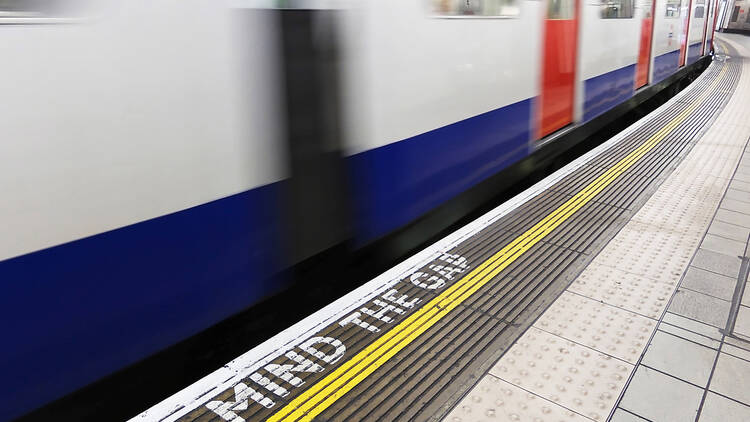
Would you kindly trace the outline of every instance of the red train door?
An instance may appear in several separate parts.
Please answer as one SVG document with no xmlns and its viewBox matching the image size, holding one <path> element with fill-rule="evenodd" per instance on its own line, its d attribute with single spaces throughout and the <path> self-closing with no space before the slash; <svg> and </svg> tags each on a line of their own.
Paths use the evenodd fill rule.
<svg viewBox="0 0 750 422">
<path fill-rule="evenodd" d="M 545 136 L 571 123 L 573 119 L 575 71 L 576 63 L 577 35 L 577 0 L 547 0 L 547 9 L 544 22 L 541 95 L 540 102 L 540 138 Z"/>
<path fill-rule="evenodd" d="M 713 38 L 716 25 L 716 19 L 718 15 L 718 0 L 715 1 L 707 0 L 707 7 L 709 7 L 709 14 L 707 14 L 707 23 L 704 37 L 703 50 L 702 52 L 704 55 L 709 53 L 712 49 Z"/>
<path fill-rule="evenodd" d="M 636 89 L 647 84 L 649 71 L 653 30 L 653 21 L 655 1 L 651 0 L 643 0 L 644 14 L 641 23 L 641 34 L 638 60 L 636 68 Z"/>
<path fill-rule="evenodd" d="M 692 0 L 688 0 L 688 4 L 687 11 L 683 17 L 683 25 L 681 39 L 681 44 L 679 60 L 679 67 L 684 66 L 686 62 L 687 48 L 688 41 L 689 35 L 689 30 L 690 18 L 692 6 Z"/>
</svg>

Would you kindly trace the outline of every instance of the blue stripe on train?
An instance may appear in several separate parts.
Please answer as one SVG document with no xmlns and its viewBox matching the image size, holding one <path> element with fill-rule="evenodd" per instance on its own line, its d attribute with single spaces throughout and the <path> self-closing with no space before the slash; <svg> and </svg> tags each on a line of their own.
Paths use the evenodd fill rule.
<svg viewBox="0 0 750 422">
<path fill-rule="evenodd" d="M 679 66 L 679 60 L 680 52 L 679 49 L 654 57 L 653 84 L 661 81 L 675 72 L 676 72 Z"/>
<path fill-rule="evenodd" d="M 0 297 L 0 317 L 4 322 L 4 345 L 0 350 L 0 419 L 16 417 L 200 331 L 281 289 L 282 283 L 270 277 L 282 264 L 276 253 L 280 250 L 278 211 L 268 204 L 277 204 L 281 183 L 274 183 L 185 210 L 0 262 L 2 293 Z"/>
<path fill-rule="evenodd" d="M 631 97 L 634 93 L 635 75 L 636 65 L 632 64 L 586 80 L 584 84 L 584 121 L 587 121 L 603 113 Z"/>
<path fill-rule="evenodd" d="M 394 143 L 360 153 L 348 158 L 353 177 L 359 241 L 366 241 L 379 237 L 412 221 L 474 185 L 529 155 L 530 127 L 532 100 L 528 99 L 485 113 Z"/>
<path fill-rule="evenodd" d="M 694 43 L 690 45 L 689 44 L 686 64 L 690 64 L 694 62 L 699 58 L 701 50 L 702 41 L 696 43 Z"/>
</svg>

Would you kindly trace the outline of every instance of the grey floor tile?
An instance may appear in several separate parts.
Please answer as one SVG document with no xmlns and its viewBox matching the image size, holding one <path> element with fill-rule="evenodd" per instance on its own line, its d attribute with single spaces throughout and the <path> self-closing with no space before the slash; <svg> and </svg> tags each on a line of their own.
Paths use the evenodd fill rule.
<svg viewBox="0 0 750 422">
<path fill-rule="evenodd" d="M 702 396 L 703 390 L 682 381 L 643 366 L 639 366 L 620 403 L 620 407 L 655 422 L 694 422 Z"/>
<path fill-rule="evenodd" d="M 727 190 L 725 194 L 725 198 L 746 202 L 750 202 L 750 192 L 741 191 L 734 189 L 731 189 L 731 188 Z"/>
<path fill-rule="evenodd" d="M 733 256 L 722 254 L 717 252 L 699 249 L 696 254 L 691 264 L 692 266 L 711 271 L 733 278 L 738 277 L 741 261 L 737 256 Z"/>
<path fill-rule="evenodd" d="M 731 181 L 729 186 L 734 189 L 741 190 L 741 191 L 750 192 L 750 183 L 737 180 L 732 180 L 734 181 Z"/>
<path fill-rule="evenodd" d="M 721 221 L 741 226 L 746 228 L 750 227 L 750 216 L 748 215 L 720 208 L 716 211 L 715 219 Z"/>
<path fill-rule="evenodd" d="M 694 267 L 689 267 L 687 272 L 681 284 L 682 287 L 731 301 L 734 291 L 736 283 L 736 279 L 718 274 L 713 272 Z"/>
<path fill-rule="evenodd" d="M 737 347 L 731 344 L 725 343 L 722 347 L 722 352 L 742 359 L 750 361 L 750 350 L 742 349 L 744 348 Z"/>
<path fill-rule="evenodd" d="M 738 169 L 738 171 L 733 175 L 733 179 L 745 182 L 750 182 L 750 172 L 744 171 L 740 171 L 740 169 Z M 744 170 L 744 168 L 741 169 Z"/>
<path fill-rule="evenodd" d="M 750 203 L 726 198 L 724 198 L 720 204 L 720 208 L 745 214 L 750 214 Z"/>
<path fill-rule="evenodd" d="M 720 353 L 709 388 L 711 390 L 744 403 L 750 403 L 750 362 L 728 355 L 724 353 Z"/>
<path fill-rule="evenodd" d="M 652 340 L 642 361 L 643 364 L 689 382 L 705 387 L 708 383 L 713 364 L 718 351 L 663 332 L 658 331 Z"/>
<path fill-rule="evenodd" d="M 665 323 L 661 323 L 658 327 L 659 331 L 665 332 L 702 345 L 718 350 L 720 343 L 721 342 L 691 331 Z"/>
<path fill-rule="evenodd" d="M 667 324 L 685 329 L 702 335 L 712 339 L 720 341 L 722 339 L 723 335 L 717 327 L 709 325 L 669 312 L 667 312 L 662 320 L 662 324 L 666 323 Z M 724 324 L 721 328 L 724 328 Z"/>
<path fill-rule="evenodd" d="M 747 337 L 750 337 L 750 308 L 741 305 L 735 322 L 734 333 Z"/>
<path fill-rule="evenodd" d="M 746 241 L 750 232 L 750 228 L 735 225 L 730 223 L 714 220 L 709 227 L 708 233 L 739 241 Z"/>
<path fill-rule="evenodd" d="M 741 300 L 741 304 L 746 306 L 750 306 L 750 283 L 746 283 L 742 299 Z"/>
<path fill-rule="evenodd" d="M 726 337 L 724 340 L 725 344 L 728 344 L 740 349 L 750 352 L 750 342 L 744 340 L 731 337 Z M 730 350 L 728 353 L 736 356 L 741 358 L 745 358 L 744 356 L 736 353 Z M 750 360 L 749 358 L 745 360 Z"/>
<path fill-rule="evenodd" d="M 609 422 L 648 422 L 648 420 L 635 415 L 624 410 L 618 408 L 615 412 Z"/>
<path fill-rule="evenodd" d="M 709 392 L 707 396 L 699 418 L 699 422 L 717 422 L 750 421 L 750 407 L 736 402 L 711 392 Z"/>
<path fill-rule="evenodd" d="M 732 256 L 739 256 L 743 255 L 745 248 L 745 242 L 741 242 L 710 234 L 707 233 L 700 246 L 700 247 L 704 249 Z"/>
<path fill-rule="evenodd" d="M 669 308 L 670 312 L 703 322 L 710 325 L 721 328 L 725 327 L 727 318 L 729 314 L 730 302 L 719 299 L 700 293 L 684 289 L 679 289 L 675 294 Z"/>
</svg>

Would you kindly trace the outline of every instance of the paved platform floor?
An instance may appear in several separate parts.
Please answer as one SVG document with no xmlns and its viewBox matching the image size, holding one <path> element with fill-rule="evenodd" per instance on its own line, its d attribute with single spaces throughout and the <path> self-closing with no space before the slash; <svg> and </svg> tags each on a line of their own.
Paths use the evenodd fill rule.
<svg viewBox="0 0 750 422">
<path fill-rule="evenodd" d="M 694 162 L 703 166 L 702 172 L 686 167 L 682 172 L 687 178 L 716 179 L 716 184 L 711 193 L 721 193 L 721 198 L 698 248 L 693 255 L 665 314 L 658 325 L 612 420 L 620 422 L 631 421 L 750 421 L 750 306 L 750 289 L 746 289 L 748 262 L 750 254 L 750 155 L 747 140 L 750 135 L 750 72 L 744 72 L 735 95 L 703 141 Z M 749 61 L 748 42 L 736 46 L 743 56 L 732 59 Z M 704 154 L 715 154 L 709 159 Z"/>
<path fill-rule="evenodd" d="M 720 35 L 740 53 L 728 60 L 743 61 L 743 71 L 737 89 L 721 114 L 678 167 L 648 201 L 552 305 L 446 417 L 446 421 L 596 421 L 608 419 L 617 422 L 644 421 L 750 421 L 750 289 L 745 289 L 750 248 L 750 79 L 750 38 L 737 35 Z"/>
</svg>

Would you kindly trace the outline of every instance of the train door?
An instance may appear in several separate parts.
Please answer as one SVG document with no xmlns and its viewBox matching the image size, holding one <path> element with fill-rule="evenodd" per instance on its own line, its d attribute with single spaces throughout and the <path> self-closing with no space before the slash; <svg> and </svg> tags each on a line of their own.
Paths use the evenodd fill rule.
<svg viewBox="0 0 750 422">
<path fill-rule="evenodd" d="M 690 18 L 692 11 L 692 0 L 687 0 L 687 10 L 683 9 L 683 26 L 681 30 L 680 41 L 681 43 L 679 61 L 679 66 L 681 67 L 685 65 L 686 61 L 688 43 Z"/>
<path fill-rule="evenodd" d="M 706 48 L 707 42 L 710 36 L 709 37 L 710 21 L 712 24 L 713 20 L 714 8 L 711 0 L 707 0 L 705 6 L 706 10 L 704 22 L 703 36 L 702 40 L 701 49 L 701 57 L 706 53 Z"/>
<path fill-rule="evenodd" d="M 636 89 L 645 85 L 648 83 L 649 69 L 651 54 L 653 31 L 653 21 L 655 2 L 654 0 L 644 0 L 641 2 L 643 13 L 641 23 L 641 30 L 640 43 L 636 74 Z"/>
<path fill-rule="evenodd" d="M 545 136 L 571 123 L 573 119 L 574 99 L 574 87 L 576 62 L 578 15 L 577 4 L 578 0 L 547 0 L 547 7 L 544 23 L 541 93 L 540 104 L 540 138 Z"/>
<path fill-rule="evenodd" d="M 714 15 L 716 16 L 714 28 L 715 30 L 718 29 L 718 25 L 720 25 L 725 19 L 726 10 L 727 6 L 727 1 L 725 0 L 716 0 L 717 2 L 716 14 Z"/>
<path fill-rule="evenodd" d="M 740 16 L 740 6 L 734 6 L 734 10 L 732 12 L 732 20 L 731 18 L 730 22 L 737 22 L 737 18 L 741 17 Z"/>
<path fill-rule="evenodd" d="M 719 0 L 715 0 L 715 8 L 714 15 L 713 26 L 711 30 L 710 51 L 715 51 L 714 48 L 714 44 L 713 42 L 715 37 L 715 33 L 718 29 L 719 21 L 720 5 Z"/>
</svg>

